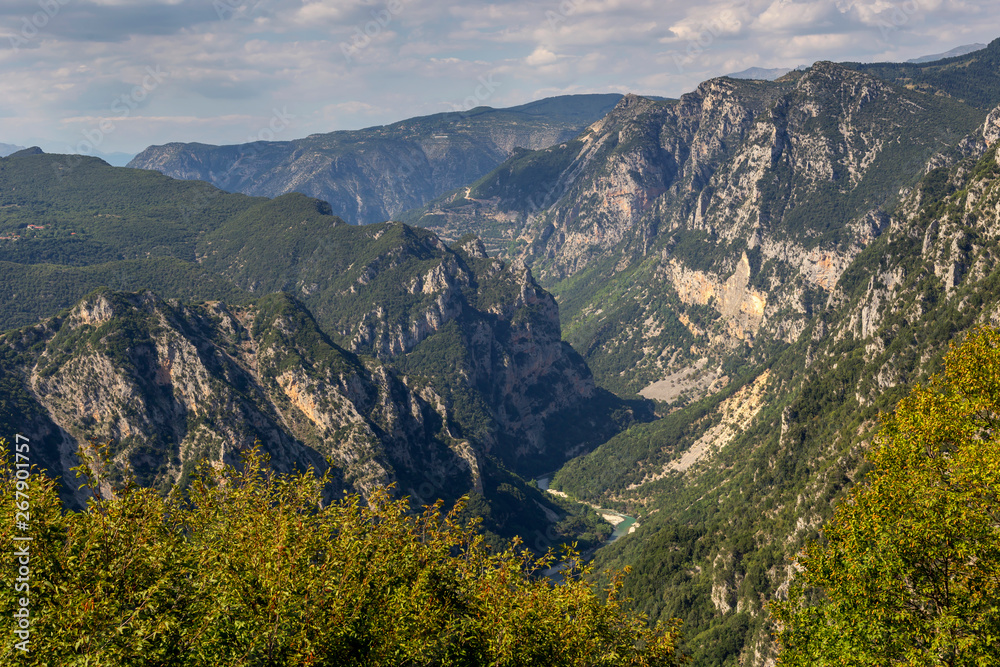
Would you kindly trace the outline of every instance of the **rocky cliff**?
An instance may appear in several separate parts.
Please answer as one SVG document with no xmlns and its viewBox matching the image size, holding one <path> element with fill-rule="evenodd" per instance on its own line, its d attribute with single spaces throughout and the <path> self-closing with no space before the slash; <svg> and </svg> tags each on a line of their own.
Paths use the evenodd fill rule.
<svg viewBox="0 0 1000 667">
<path fill-rule="evenodd" d="M 339 492 L 394 482 L 417 502 L 474 494 L 472 509 L 495 534 L 538 536 L 540 550 L 578 533 L 550 526 L 550 517 L 580 527 L 572 508 L 551 506 L 519 476 L 549 471 L 625 426 L 642 411 L 597 388 L 584 361 L 562 338 L 557 305 L 523 263 L 490 259 L 474 238 L 447 246 L 434 233 L 393 223 L 356 227 L 331 214 L 328 204 L 294 193 L 270 200 L 220 192 L 205 184 L 177 181 L 148 171 L 113 168 L 95 159 L 35 154 L 0 159 L 0 258 L 4 267 L 4 322 L 22 325 L 5 335 L 0 357 L 0 428 L 32 437 L 35 462 L 63 477 L 67 489 L 73 489 L 74 452 L 91 438 L 111 440 L 115 462 L 107 480 L 126 474 L 165 490 L 186 477 L 198 460 L 234 462 L 238 453 L 259 440 L 278 469 L 335 466 Z"/>
<path fill-rule="evenodd" d="M 695 364 L 721 365 L 750 349 L 794 342 L 851 261 L 883 231 L 900 191 L 916 182 L 933 154 L 957 142 L 983 120 L 983 112 L 950 100 L 901 89 L 874 77 L 831 63 L 818 63 L 805 72 L 793 72 L 773 82 L 720 79 L 708 81 L 676 102 L 658 102 L 630 96 L 573 142 L 515 158 L 469 188 L 447 196 L 405 217 L 447 237 L 474 230 L 498 254 L 523 258 L 560 300 L 567 337 L 582 352 L 606 387 L 632 392 Z M 640 336 L 635 323 L 645 322 Z"/>
<path fill-rule="evenodd" d="M 898 205 L 885 215 L 881 233 L 840 270 L 823 303 L 816 303 L 796 339 L 762 363 L 733 368 L 733 382 L 697 403 L 650 424 L 635 427 L 563 467 L 552 484 L 572 496 L 639 515 L 642 528 L 598 555 L 601 565 L 634 567 L 625 588 L 655 618 L 679 615 L 689 621 L 689 646 L 698 665 L 729 659 L 752 665 L 773 665 L 775 653 L 765 602 L 784 593 L 795 570 L 789 561 L 818 531 L 848 489 L 865 478 L 864 458 L 877 431 L 879 414 L 891 410 L 915 382 L 926 382 L 951 344 L 977 325 L 1000 325 L 999 258 L 1000 168 L 997 157 L 998 111 L 993 111 L 980 129 L 928 161 L 917 184 L 900 192 Z M 694 302 L 721 286 L 685 277 L 693 289 L 680 295 Z"/>
</svg>

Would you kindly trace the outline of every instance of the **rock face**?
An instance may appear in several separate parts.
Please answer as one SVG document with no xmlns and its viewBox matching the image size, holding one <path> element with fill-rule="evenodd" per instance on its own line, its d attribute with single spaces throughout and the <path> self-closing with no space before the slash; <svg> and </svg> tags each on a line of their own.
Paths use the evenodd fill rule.
<svg viewBox="0 0 1000 667">
<path fill-rule="evenodd" d="M 538 286 L 525 264 L 488 258 L 478 241 L 462 241 L 449 248 L 434 234 L 394 222 L 359 227 L 338 224 L 335 217 L 320 215 L 284 230 L 265 221 L 259 234 L 238 222 L 205 235 L 200 245 L 203 266 L 210 267 L 252 293 L 285 290 L 300 297 L 335 343 L 353 353 L 374 356 L 438 391 L 450 424 L 458 436 L 473 439 L 516 471 L 528 471 L 541 462 L 560 463 L 573 448 L 595 445 L 603 426 L 581 439 L 552 432 L 554 422 L 591 401 L 618 400 L 596 390 L 592 375 L 581 358 L 561 338 L 558 307 L 553 297 Z M 296 260 L 276 268 L 275 256 L 293 255 Z"/>
<path fill-rule="evenodd" d="M 168 486 L 199 451 L 224 461 L 220 446 L 240 448 L 258 438 L 280 462 L 320 463 L 333 454 L 348 484 L 362 491 L 381 481 L 398 480 L 403 491 L 423 487 L 422 475 L 434 474 L 424 495 L 430 500 L 446 490 L 457 496 L 487 484 L 525 484 L 504 475 L 548 472 L 629 422 L 630 407 L 596 386 L 587 365 L 561 337 L 558 307 L 522 263 L 490 259 L 475 238 L 463 239 L 450 248 L 434 233 L 391 222 L 356 227 L 331 214 L 328 204 L 294 193 L 266 201 L 85 158 L 71 164 L 66 156 L 33 155 L 3 158 L 0 226 L 7 235 L 45 215 L 57 220 L 42 234 L 27 232 L 0 241 L 5 267 L 4 314 L 46 324 L 12 334 L 13 358 L 0 346 L 0 427 L 28 430 L 46 444 L 37 450 L 47 466 L 64 472 L 91 421 L 102 426 L 95 434 L 122 442 L 123 465 L 147 450 L 150 460 L 136 468 L 147 482 Z M 100 285 L 125 283 L 141 297 L 79 301 Z M 219 303 L 190 312 L 156 295 L 161 289 L 185 303 Z M 338 359 L 336 373 L 312 369 Z M 188 218 L 177 213 L 184 204 L 198 209 Z M 339 441 L 348 449 L 338 453 L 328 448 Z"/>
<path fill-rule="evenodd" d="M 502 255 L 523 258 L 564 303 L 562 315 L 568 339 L 581 350 L 605 387 L 632 392 L 708 357 L 715 364 L 724 363 L 728 355 L 775 341 L 788 344 L 797 339 L 815 308 L 824 303 L 847 266 L 886 229 L 888 212 L 902 188 L 912 185 L 941 145 L 953 145 L 982 122 L 983 112 L 953 101 L 900 89 L 871 76 L 831 63 L 818 63 L 805 72 L 793 72 L 773 82 L 718 79 L 706 82 L 676 102 L 658 102 L 629 95 L 575 141 L 532 154 L 517 156 L 472 187 L 444 197 L 404 218 L 450 238 L 472 231 L 482 236 L 487 247 Z M 648 323 L 640 337 L 637 322 Z"/>
<path fill-rule="evenodd" d="M 508 305 L 508 316 L 536 308 L 540 314 L 520 324 L 485 315 L 473 328 L 468 387 L 496 387 L 484 399 L 504 399 L 483 409 L 489 422 L 477 433 L 459 413 L 469 410 L 434 389 L 436 378 L 411 363 L 405 376 L 391 364 L 356 355 L 330 341 L 302 305 L 284 294 L 271 295 L 248 307 L 231 307 L 215 302 L 192 306 L 163 301 L 150 292 L 134 294 L 98 291 L 63 315 L 5 336 L 4 378 L 18 383 L 38 418 L 34 427 L 22 428 L 70 490 L 78 487 L 72 472 L 77 448 L 93 440 L 113 441 L 116 469 L 107 475 L 133 474 L 141 484 L 168 488 L 192 471 L 197 462 L 238 463 L 239 453 L 259 442 L 279 471 L 335 466 L 339 488 L 367 493 L 376 486 L 397 482 L 403 491 L 431 499 L 471 490 L 481 492 L 485 457 L 502 455 L 513 464 L 539 457 L 565 458 L 567 453 L 550 452 L 553 442 L 543 436 L 550 416 L 587 404 L 596 392 L 586 367 L 562 347 L 553 299 L 534 285 L 524 267 L 510 274 L 524 301 Z M 516 449 L 499 451 L 510 442 L 520 443 Z"/>
<path fill-rule="evenodd" d="M 1000 165 L 992 136 L 995 111 L 982 126 L 941 153 L 930 157 L 914 187 L 903 187 L 891 211 L 864 221 L 879 233 L 852 260 L 841 255 L 806 255 L 817 288 L 825 280 L 823 299 L 815 301 L 789 346 L 775 349 L 761 365 L 730 366 L 743 376 L 698 404 L 674 411 L 660 421 L 630 429 L 591 453 L 569 462 L 552 480 L 553 487 L 597 505 L 619 502 L 639 515 L 647 540 L 625 537 L 622 547 L 598 553 L 598 565 L 634 568 L 624 587 L 641 607 L 661 616 L 684 615 L 696 640 L 689 645 L 696 664 L 714 659 L 759 666 L 774 664 L 775 651 L 765 603 L 786 592 L 796 569 L 789 561 L 812 539 L 853 484 L 863 480 L 865 454 L 874 445 L 880 414 L 891 411 L 914 383 L 928 384 L 949 347 L 975 326 L 1000 324 Z M 660 271 L 676 271 L 660 280 L 676 285 L 681 304 L 732 312 L 746 268 L 742 254 L 731 276 L 676 269 L 675 256 L 656 257 Z M 725 653 L 703 639 L 710 636 L 740 637 Z M 757 340 L 765 330 L 772 289 Z M 715 609 L 711 621 L 696 615 Z M 735 336 L 718 327 L 713 335 Z M 741 294 L 745 304 L 752 286 Z"/>
<path fill-rule="evenodd" d="M 232 309 L 217 303 L 189 307 L 162 301 L 151 293 L 131 294 L 100 292 L 86 298 L 64 316 L 8 335 L 6 342 L 20 353 L 16 364 L 4 370 L 19 375 L 42 410 L 66 437 L 59 444 L 63 478 L 68 489 L 78 487 L 69 468 L 77 447 L 93 439 L 113 441 L 118 472 L 134 474 L 140 483 L 168 488 L 201 461 L 238 464 L 238 453 L 259 441 L 277 469 L 287 471 L 312 466 L 325 470 L 328 458 L 339 471 L 341 487 L 365 492 L 377 485 L 397 481 L 396 469 L 408 458 L 464 474 L 469 483 L 479 474 L 462 459 L 432 451 L 419 451 L 421 442 L 441 444 L 427 424 L 434 408 L 387 375 L 379 363 L 366 364 L 324 340 L 308 313 L 285 297 L 274 297 L 255 307 Z M 24 349 L 29 342 L 41 353 Z M 33 434 L 43 444 L 45 433 Z"/>
<path fill-rule="evenodd" d="M 673 287 L 682 303 L 686 305 L 712 305 L 726 325 L 725 335 L 718 339 L 723 345 L 734 339 L 751 341 L 759 329 L 764 316 L 767 295 L 749 286 L 751 270 L 748 258 L 744 251 L 732 275 L 723 283 L 716 277 L 702 271 L 689 269 L 678 260 L 671 258 L 667 264 L 661 266 L 662 278 Z M 695 330 L 689 319 L 684 323 L 694 335 L 704 335 L 705 331 Z"/>
<path fill-rule="evenodd" d="M 163 492 L 186 480 L 198 462 L 239 463 L 240 453 L 259 442 L 277 470 L 332 469 L 332 495 L 391 483 L 416 506 L 469 495 L 468 512 L 482 518 L 488 540 L 523 536 L 541 553 L 566 541 L 599 542 L 599 532 L 579 528 L 593 521 L 528 485 L 522 478 L 552 470 L 636 420 L 634 406 L 596 387 L 586 363 L 562 338 L 556 300 L 536 283 L 525 263 L 490 259 L 476 238 L 464 238 L 449 247 L 434 233 L 396 223 L 353 226 L 332 215 L 329 204 L 294 193 L 268 200 L 221 192 L 204 183 L 179 181 L 146 171 L 115 168 L 93 158 L 28 154 L 0 159 L 0 259 L 4 259 L 0 314 L 11 329 L 0 336 L 0 432 L 31 438 L 32 462 L 61 478 L 67 503 L 84 503 L 74 472 L 79 447 L 110 440 L 112 460 L 99 474 L 106 492 L 128 475 Z M 45 219 L 43 234 L 29 227 Z"/>
<path fill-rule="evenodd" d="M 515 149 L 540 149 L 568 139 L 612 108 L 620 95 L 580 95 L 546 99 L 519 107 L 499 110 L 481 107 L 469 112 L 439 114 L 363 130 L 328 133 L 291 141 L 259 142 L 233 146 L 176 143 L 149 147 L 133 159 L 128 166 L 159 171 L 175 178 L 204 180 L 230 192 L 272 197 L 295 191 L 330 202 L 333 211 L 351 223 L 362 224 L 381 222 L 479 178 L 505 160 Z"/>
</svg>

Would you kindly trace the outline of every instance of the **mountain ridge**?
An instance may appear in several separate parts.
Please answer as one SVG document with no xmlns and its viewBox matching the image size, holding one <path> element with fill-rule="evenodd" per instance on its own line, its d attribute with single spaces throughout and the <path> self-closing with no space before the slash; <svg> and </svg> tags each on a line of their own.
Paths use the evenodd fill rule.
<svg viewBox="0 0 1000 667">
<path fill-rule="evenodd" d="M 470 187 L 449 194 L 402 217 L 407 222 L 432 229 L 446 239 L 470 232 L 478 234 L 492 253 L 524 259 L 559 300 L 567 339 L 581 351 L 603 385 L 618 392 L 635 393 L 668 375 L 691 371 L 706 388 L 739 358 L 764 359 L 774 347 L 791 343 L 852 258 L 881 233 L 900 189 L 913 186 L 934 154 L 958 141 L 983 121 L 984 113 L 957 102 L 904 89 L 833 63 L 818 63 L 805 72 L 793 72 L 774 82 L 713 79 L 673 104 L 628 97 L 578 139 L 543 151 L 518 155 Z M 646 322 L 638 333 L 634 322 Z"/>
<path fill-rule="evenodd" d="M 328 201 L 342 218 L 355 224 L 387 221 L 403 210 L 415 207 L 492 169 L 517 147 L 541 148 L 571 137 L 592 121 L 600 117 L 621 98 L 615 93 L 548 98 L 507 109 L 479 107 L 465 111 L 441 113 L 358 130 L 311 135 L 305 139 L 226 146 L 175 143 L 146 148 L 129 163 L 130 167 L 156 170 L 177 178 L 205 180 L 225 190 L 272 197 L 294 191 Z"/>
<path fill-rule="evenodd" d="M 494 535 L 535 535 L 539 550 L 584 533 L 592 544 L 603 529 L 596 517 L 546 502 L 542 513 L 521 476 L 548 471 L 651 411 L 643 403 L 627 403 L 596 387 L 584 361 L 561 339 L 557 305 L 523 266 L 488 258 L 474 239 L 447 246 L 432 233 L 391 222 L 357 228 L 332 215 L 328 204 L 294 193 L 270 200 L 216 191 L 206 184 L 177 181 L 147 171 L 112 167 L 97 159 L 27 153 L 0 160 L 0 253 L 9 287 L 5 341 L 0 373 L 0 423 L 33 438 L 39 459 L 70 484 L 75 450 L 93 437 L 113 440 L 121 472 L 163 489 L 179 482 L 200 456 L 226 462 L 259 439 L 280 467 L 299 463 L 321 469 L 332 455 L 344 486 L 362 491 L 397 480 L 400 492 L 428 501 L 471 493 L 478 499 L 470 505 Z"/>
</svg>

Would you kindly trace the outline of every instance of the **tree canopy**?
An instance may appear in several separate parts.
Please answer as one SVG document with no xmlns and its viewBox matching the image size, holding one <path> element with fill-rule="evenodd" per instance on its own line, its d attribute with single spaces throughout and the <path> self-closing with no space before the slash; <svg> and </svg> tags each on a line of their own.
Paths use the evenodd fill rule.
<svg viewBox="0 0 1000 667">
<path fill-rule="evenodd" d="M 85 512 L 64 512 L 54 482 L 43 474 L 20 480 L 6 443 L 0 455 L 0 549 L 13 554 L 16 536 L 30 535 L 30 592 L 15 592 L 13 586 L 2 587 L 2 615 L 9 620 L 27 595 L 31 615 L 29 653 L 18 652 L 10 636 L 0 651 L 4 664 L 62 665 L 679 665 L 676 625 L 649 628 L 645 618 L 625 613 L 618 577 L 603 594 L 583 579 L 577 554 L 568 553 L 561 585 L 539 575 L 555 558 L 534 559 L 527 551 L 489 549 L 459 506 L 445 513 L 439 502 L 414 515 L 407 501 L 382 488 L 365 500 L 355 495 L 326 504 L 322 500 L 326 480 L 309 471 L 295 475 L 274 474 L 258 450 L 247 453 L 241 469 L 203 467 L 187 491 L 164 496 L 130 483 L 113 494 L 101 494 L 93 483 L 94 498 Z M 31 507 L 28 529 L 15 523 L 16 504 L 26 496 Z M 0 567 L 4 582 L 17 578 L 17 559 L 5 557 Z M 79 472 L 92 477 L 100 459 L 89 458 Z"/>
<path fill-rule="evenodd" d="M 1000 432 L 1000 332 L 984 327 L 971 333 L 962 345 L 952 347 L 945 359 L 945 372 L 925 386 L 917 386 L 884 421 L 871 459 L 873 469 L 837 510 L 831 523 L 824 528 L 822 541 L 812 543 L 799 558 L 801 570 L 786 602 L 775 603 L 771 610 L 779 623 L 780 665 L 937 665 L 981 667 L 1000 664 Z"/>
</svg>

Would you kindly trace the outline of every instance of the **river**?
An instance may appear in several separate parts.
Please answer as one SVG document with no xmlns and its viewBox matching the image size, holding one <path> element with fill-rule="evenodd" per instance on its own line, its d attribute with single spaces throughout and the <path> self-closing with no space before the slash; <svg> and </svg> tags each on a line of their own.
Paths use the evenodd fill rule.
<svg viewBox="0 0 1000 667">
<path fill-rule="evenodd" d="M 613 524 L 615 528 L 612 534 L 604 543 L 604 545 L 610 544 L 629 532 L 636 523 L 636 518 L 631 516 L 625 515 L 613 510 L 594 507 L 595 511 L 602 515 L 608 522 Z M 539 488 L 543 491 L 548 491 L 551 478 L 554 473 L 548 473 L 535 480 Z M 619 517 L 621 521 L 616 522 L 607 518 L 610 517 Z"/>
</svg>

